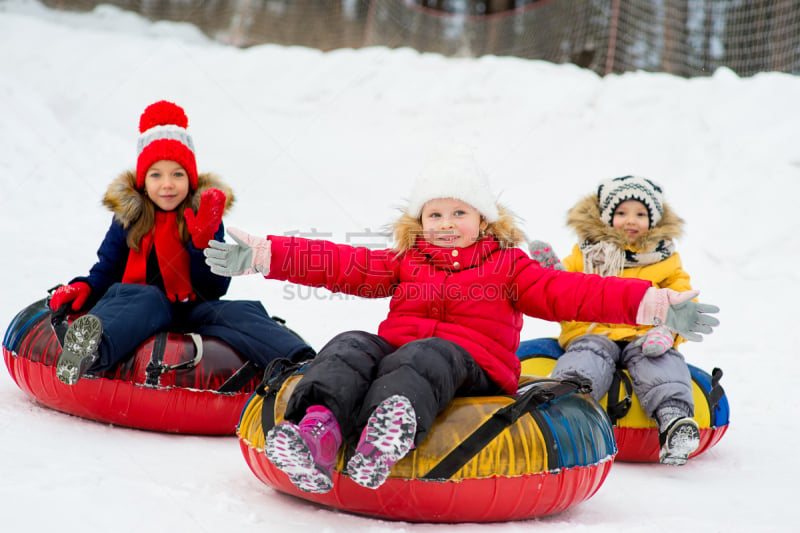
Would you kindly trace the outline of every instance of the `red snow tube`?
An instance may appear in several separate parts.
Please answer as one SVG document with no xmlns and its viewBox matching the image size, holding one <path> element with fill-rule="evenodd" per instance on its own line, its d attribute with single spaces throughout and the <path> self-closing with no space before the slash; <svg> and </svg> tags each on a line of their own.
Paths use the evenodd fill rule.
<svg viewBox="0 0 800 533">
<path fill-rule="evenodd" d="M 265 430 L 282 421 L 286 403 L 301 375 L 290 376 L 283 384 L 273 377 L 263 397 L 255 393 L 243 412 L 238 431 L 241 448 L 246 461 L 258 479 L 279 491 L 323 505 L 354 513 L 382 518 L 415 522 L 491 522 L 527 519 L 561 512 L 591 497 L 602 485 L 612 465 L 616 448 L 612 429 L 602 408 L 575 385 L 547 379 L 524 378 L 520 391 L 516 395 L 457 398 L 439 415 L 426 440 L 394 466 L 387 481 L 375 490 L 363 488 L 345 474 L 346 461 L 354 453 L 347 445 L 340 450 L 333 473 L 333 489 L 324 495 L 301 492 L 264 455 Z"/>
<path fill-rule="evenodd" d="M 40 300 L 19 313 L 6 331 L 3 342 L 4 360 L 12 378 L 24 392 L 43 405 L 70 414 L 106 423 L 140 429 L 174 433 L 213 435 L 235 434 L 236 423 L 246 402 L 261 381 L 264 374 L 226 344 L 214 338 L 170 333 L 159 333 L 145 342 L 114 371 L 85 377 L 72 387 L 61 383 L 55 375 L 55 360 L 62 350 L 51 322 L 51 314 L 45 300 Z"/>
</svg>

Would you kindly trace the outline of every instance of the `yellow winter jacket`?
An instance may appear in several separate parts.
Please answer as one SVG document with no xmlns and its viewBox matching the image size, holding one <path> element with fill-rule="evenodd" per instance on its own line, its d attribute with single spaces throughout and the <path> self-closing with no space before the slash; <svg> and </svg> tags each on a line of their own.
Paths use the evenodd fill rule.
<svg viewBox="0 0 800 533">
<path fill-rule="evenodd" d="M 584 198 L 569 211 L 567 224 L 575 230 L 581 241 L 598 242 L 603 241 L 613 243 L 622 248 L 637 252 L 653 250 L 662 239 L 674 239 L 682 233 L 683 220 L 664 203 L 662 221 L 643 235 L 633 246 L 629 246 L 623 233 L 615 230 L 601 221 L 596 195 L 591 195 Z M 679 254 L 675 252 L 664 260 L 649 265 L 625 268 L 619 277 L 644 279 L 652 282 L 655 288 L 668 288 L 680 292 L 691 290 L 690 277 L 683 269 Z M 564 350 L 572 340 L 587 333 L 607 335 L 612 341 L 630 341 L 637 337 L 645 334 L 652 326 L 635 326 L 620 324 L 573 322 L 562 322 L 559 343 Z M 577 243 L 571 254 L 562 261 L 569 272 L 584 272 L 583 255 Z M 676 337 L 675 346 L 685 341 L 680 337 Z"/>
<path fill-rule="evenodd" d="M 652 282 L 653 286 L 657 288 L 668 288 L 680 292 L 691 290 L 690 279 L 689 275 L 683 270 L 679 254 L 675 252 L 664 261 L 641 267 L 625 268 L 620 277 L 645 279 Z M 637 337 L 645 334 L 653 326 L 635 326 L 620 324 L 593 323 L 579 322 L 562 322 L 559 342 L 563 349 L 575 338 L 587 333 L 607 335 L 612 341 L 630 341 Z M 575 272 L 583 272 L 583 255 L 576 244 L 570 256 L 564 259 L 563 263 L 568 271 Z M 678 336 L 675 344 L 685 341 Z"/>
</svg>

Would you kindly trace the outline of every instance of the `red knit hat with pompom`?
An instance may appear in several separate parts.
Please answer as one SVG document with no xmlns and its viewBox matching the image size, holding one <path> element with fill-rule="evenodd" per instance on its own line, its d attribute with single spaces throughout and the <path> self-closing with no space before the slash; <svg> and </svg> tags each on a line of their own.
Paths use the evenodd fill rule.
<svg viewBox="0 0 800 533">
<path fill-rule="evenodd" d="M 138 153 L 136 174 L 137 178 L 136 189 L 143 189 L 146 173 L 153 164 L 161 160 L 173 161 L 181 165 L 187 172 L 191 190 L 197 189 L 197 170 L 195 158 L 193 141 L 186 129 L 188 125 L 188 119 L 183 109 L 174 103 L 162 100 L 148 106 L 141 115 L 139 127 L 140 134 L 137 144 Z"/>
</svg>

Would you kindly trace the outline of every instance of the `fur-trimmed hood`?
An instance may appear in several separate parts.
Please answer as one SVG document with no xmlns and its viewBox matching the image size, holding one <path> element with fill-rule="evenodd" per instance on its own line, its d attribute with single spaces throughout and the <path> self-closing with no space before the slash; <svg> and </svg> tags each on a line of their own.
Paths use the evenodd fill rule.
<svg viewBox="0 0 800 533">
<path fill-rule="evenodd" d="M 663 215 L 658 224 L 643 234 L 632 246 L 628 245 L 626 235 L 621 231 L 613 228 L 602 221 L 596 194 L 591 194 L 580 200 L 574 207 L 569 210 L 567 217 L 567 226 L 571 227 L 576 233 L 580 242 L 589 241 L 590 243 L 607 242 L 613 243 L 621 249 L 632 249 L 638 252 L 651 252 L 663 240 L 675 239 L 682 235 L 684 221 L 671 209 L 667 203 L 663 203 Z"/>
<path fill-rule="evenodd" d="M 144 193 L 136 189 L 136 172 L 131 170 L 123 173 L 111 182 L 101 203 L 114 214 L 114 218 L 126 228 L 133 222 L 138 219 L 142 212 L 144 197 Z M 198 188 L 190 193 L 192 197 L 192 205 L 195 211 L 199 206 L 201 194 L 207 189 L 214 188 L 221 190 L 226 195 L 225 213 L 231 208 L 234 202 L 234 196 L 231 188 L 216 175 L 209 173 L 198 174 Z"/>
</svg>

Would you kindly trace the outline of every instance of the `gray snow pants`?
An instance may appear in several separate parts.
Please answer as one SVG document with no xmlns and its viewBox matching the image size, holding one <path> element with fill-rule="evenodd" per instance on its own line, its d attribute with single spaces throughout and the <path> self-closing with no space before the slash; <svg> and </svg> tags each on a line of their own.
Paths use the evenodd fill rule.
<svg viewBox="0 0 800 533">
<path fill-rule="evenodd" d="M 670 349 L 659 357 L 647 357 L 642 354 L 641 344 L 630 342 L 622 347 L 605 336 L 588 334 L 575 339 L 559 358 L 551 376 L 558 379 L 582 379 L 590 381 L 592 388 L 591 396 L 596 400 L 600 400 L 608 391 L 611 385 L 615 371 L 619 367 L 627 369 L 631 377 L 633 389 L 645 412 L 652 419 L 656 411 L 664 402 L 682 402 L 689 408 L 689 416 L 693 416 L 694 406 L 690 372 L 683 356 L 676 350 Z"/>
</svg>

